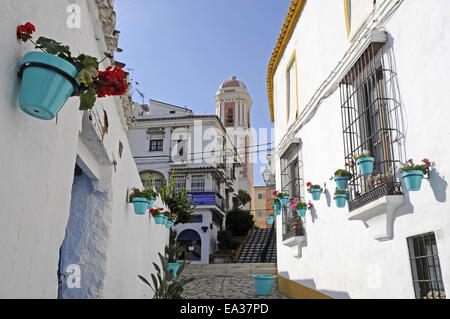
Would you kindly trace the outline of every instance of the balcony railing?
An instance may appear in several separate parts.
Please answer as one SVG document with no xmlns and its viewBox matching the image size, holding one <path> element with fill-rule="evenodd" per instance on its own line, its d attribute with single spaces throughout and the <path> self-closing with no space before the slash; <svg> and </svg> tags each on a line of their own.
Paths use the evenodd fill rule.
<svg viewBox="0 0 450 319">
<path fill-rule="evenodd" d="M 350 188 L 351 192 L 351 197 L 354 197 L 354 199 L 350 198 L 348 205 L 349 205 L 349 211 L 351 211 L 361 207 L 384 196 L 391 195 L 395 195 L 402 194 L 401 189 L 401 184 L 398 182 L 389 181 L 385 181 L 381 183 L 375 184 L 365 193 L 361 194 L 354 190 L 353 184 L 350 184 Z"/>
<path fill-rule="evenodd" d="M 296 236 L 304 236 L 305 233 L 301 217 L 298 216 L 296 212 L 295 212 L 289 207 L 284 207 L 283 210 L 282 234 L 283 241 Z"/>
<path fill-rule="evenodd" d="M 188 198 L 193 200 L 193 205 L 199 206 L 200 205 L 213 205 L 217 206 L 220 210 L 224 211 L 224 198 L 218 193 L 214 191 L 201 191 L 197 192 L 188 192 Z"/>
</svg>

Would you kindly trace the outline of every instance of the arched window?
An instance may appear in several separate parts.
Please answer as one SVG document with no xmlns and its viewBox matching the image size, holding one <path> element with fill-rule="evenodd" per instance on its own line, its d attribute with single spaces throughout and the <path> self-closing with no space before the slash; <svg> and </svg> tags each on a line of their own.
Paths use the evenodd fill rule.
<svg viewBox="0 0 450 319">
<path fill-rule="evenodd" d="M 234 124 L 233 111 L 234 110 L 230 108 L 229 110 L 228 108 L 227 117 L 227 124 L 232 125 Z"/>
</svg>

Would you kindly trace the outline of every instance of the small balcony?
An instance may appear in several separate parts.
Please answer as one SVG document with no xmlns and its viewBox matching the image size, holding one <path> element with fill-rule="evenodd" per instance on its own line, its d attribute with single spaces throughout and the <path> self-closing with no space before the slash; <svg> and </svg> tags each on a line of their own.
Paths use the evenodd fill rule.
<svg viewBox="0 0 450 319">
<path fill-rule="evenodd" d="M 283 216 L 282 233 L 283 245 L 293 248 L 293 257 L 300 258 L 302 254 L 302 249 L 305 238 L 305 234 L 304 227 L 301 217 L 297 216 L 295 212 L 290 208 L 284 208 Z"/>
<path fill-rule="evenodd" d="M 201 205 L 209 206 L 214 205 L 222 211 L 224 211 L 224 206 L 225 202 L 223 197 L 218 193 L 215 191 L 210 190 L 208 191 L 202 191 L 188 192 L 188 198 L 193 200 L 193 205 L 198 206 L 203 206 Z"/>
</svg>

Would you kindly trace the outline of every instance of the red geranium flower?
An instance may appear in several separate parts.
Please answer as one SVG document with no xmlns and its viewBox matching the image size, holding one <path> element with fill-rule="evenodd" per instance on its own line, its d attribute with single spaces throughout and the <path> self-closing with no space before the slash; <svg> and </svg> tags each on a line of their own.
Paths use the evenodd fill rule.
<svg viewBox="0 0 450 319">
<path fill-rule="evenodd" d="M 312 183 L 311 182 L 307 182 L 306 186 L 308 186 L 308 187 L 312 185 Z"/>
<path fill-rule="evenodd" d="M 275 190 L 272 194 L 275 196 L 278 192 L 276 191 Z"/>
<path fill-rule="evenodd" d="M 104 71 L 99 71 L 98 76 L 95 81 L 97 95 L 99 98 L 107 96 L 116 95 L 122 95 L 126 93 L 128 85 L 125 78 L 125 73 L 121 67 L 117 66 L 110 66 Z"/>
<path fill-rule="evenodd" d="M 158 208 L 158 210 L 163 211 L 165 209 L 163 208 Z"/>
<path fill-rule="evenodd" d="M 23 40 L 25 42 L 32 37 L 31 36 L 31 35 L 34 31 L 35 33 L 35 26 L 29 22 L 27 22 L 27 23 L 23 25 L 19 25 L 17 28 L 16 34 L 18 39 L 21 40 Z"/>
</svg>

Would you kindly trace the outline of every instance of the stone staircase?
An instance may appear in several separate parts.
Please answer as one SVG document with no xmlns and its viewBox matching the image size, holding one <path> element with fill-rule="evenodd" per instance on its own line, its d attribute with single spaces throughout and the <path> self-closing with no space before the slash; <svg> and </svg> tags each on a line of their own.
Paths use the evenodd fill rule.
<svg viewBox="0 0 450 319">
<path fill-rule="evenodd" d="M 250 263 L 271 262 L 273 263 L 277 261 L 276 236 L 275 229 L 263 229 L 253 228 L 250 234 L 242 249 L 236 262 L 239 263 Z M 268 247 L 265 261 L 261 260 L 261 255 L 267 244 Z"/>
</svg>

